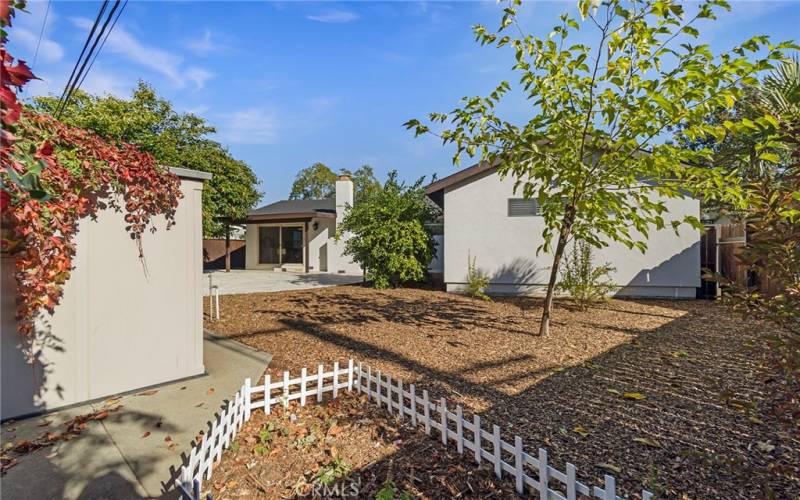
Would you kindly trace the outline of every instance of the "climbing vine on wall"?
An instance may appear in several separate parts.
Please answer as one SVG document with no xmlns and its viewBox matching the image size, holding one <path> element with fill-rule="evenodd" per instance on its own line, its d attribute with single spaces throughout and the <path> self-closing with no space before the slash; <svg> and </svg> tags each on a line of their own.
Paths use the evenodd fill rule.
<svg viewBox="0 0 800 500">
<path fill-rule="evenodd" d="M 142 256 L 141 236 L 146 230 L 154 231 L 153 218 L 159 215 L 165 216 L 168 228 L 174 224 L 175 211 L 181 196 L 179 178 L 154 162 L 153 157 L 129 145 L 113 146 L 88 131 L 67 126 L 52 117 L 27 110 L 18 100 L 14 90 L 18 91 L 35 77 L 23 60 L 16 61 L 6 50 L 7 35 L 4 29 L 11 25 L 15 7 L 22 8 L 25 3 L 0 1 L 0 60 L 0 120 L 2 124 L 0 135 L 0 213 L 2 217 L 2 252 L 14 255 L 17 290 L 17 323 L 19 332 L 30 340 L 34 330 L 34 321 L 43 310 L 51 312 L 61 299 L 64 285 L 70 276 L 76 251 L 76 236 L 81 218 L 95 219 L 99 210 L 113 209 L 124 213 L 125 227 Z"/>
</svg>

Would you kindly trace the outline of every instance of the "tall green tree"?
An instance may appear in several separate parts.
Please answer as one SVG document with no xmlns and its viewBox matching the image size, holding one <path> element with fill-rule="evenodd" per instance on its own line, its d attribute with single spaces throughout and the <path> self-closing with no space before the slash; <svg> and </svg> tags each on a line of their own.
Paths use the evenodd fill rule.
<svg viewBox="0 0 800 500">
<path fill-rule="evenodd" d="M 357 202 L 361 199 L 366 197 L 373 191 L 381 188 L 381 184 L 377 179 L 374 174 L 373 168 L 369 165 L 365 164 L 352 172 L 347 169 L 342 169 L 342 173 L 351 176 L 354 186 L 354 201 Z"/>
<path fill-rule="evenodd" d="M 320 199 L 333 198 L 335 194 L 335 185 L 338 175 L 326 165 L 318 162 L 299 171 L 293 184 L 289 199 Z M 363 165 L 354 171 L 347 169 L 341 169 L 341 174 L 350 175 L 354 184 L 354 201 L 358 201 L 368 192 L 380 187 L 380 182 L 376 179 L 372 167 L 368 165 Z"/>
<path fill-rule="evenodd" d="M 318 162 L 299 171 L 293 184 L 289 199 L 325 199 L 334 197 L 335 193 L 335 183 L 337 176 L 328 166 L 323 163 Z"/>
<path fill-rule="evenodd" d="M 257 189 L 259 181 L 249 166 L 245 162 L 235 159 L 225 147 L 208 137 L 216 130 L 202 118 L 191 113 L 178 113 L 169 101 L 159 96 L 151 86 L 140 81 L 129 100 L 109 95 L 96 97 L 78 89 L 60 117 L 62 122 L 93 131 L 101 137 L 115 143 L 125 142 L 137 145 L 141 150 L 151 153 L 161 164 L 213 173 L 213 178 L 206 183 L 203 192 L 203 229 L 205 237 L 219 237 L 225 234 L 226 227 L 218 218 L 243 219 L 261 196 Z M 53 96 L 35 98 L 32 105 L 38 112 L 53 114 L 58 106 L 59 99 Z"/>
<path fill-rule="evenodd" d="M 461 106 L 448 113 L 432 113 L 427 124 L 415 119 L 405 124 L 419 135 L 431 132 L 456 148 L 454 163 L 463 155 L 478 156 L 499 168 L 500 175 L 516 178 L 516 190 L 526 198 L 537 198 L 545 223 L 540 250 L 553 255 L 539 331 L 542 336 L 548 334 L 553 295 L 564 250 L 571 237 L 583 240 L 597 248 L 616 241 L 645 252 L 649 231 L 670 225 L 676 230 L 684 223 L 700 229 L 701 223 L 695 215 L 679 217 L 666 213 L 665 199 L 691 194 L 705 199 L 740 198 L 735 177 L 719 169 L 698 167 L 713 155 L 707 147 L 692 151 L 661 140 L 668 128 L 679 126 L 686 137 L 724 137 L 726 126 L 710 124 L 704 118 L 715 109 L 733 106 L 742 95 L 741 84 L 756 84 L 755 74 L 772 67 L 771 61 L 780 60 L 791 43 L 771 44 L 767 36 L 756 36 L 728 51 L 715 55 L 701 40 L 697 21 L 716 19 L 716 10 L 730 8 L 725 0 L 708 0 L 691 6 L 689 15 L 681 2 L 669 0 L 609 0 L 605 2 L 578 0 L 577 15 L 563 14 L 551 32 L 540 38 L 525 33 L 516 16 L 521 0 L 514 0 L 506 6 L 499 28 L 493 32 L 480 25 L 473 28 L 480 45 L 511 48 L 520 91 L 530 104 L 531 119 L 521 125 L 499 117 L 497 106 L 513 86 L 504 80 L 488 97 L 465 97 Z M 752 126 L 770 126 L 769 117 L 760 117 Z M 583 42 L 571 41 L 580 30 Z"/>
<path fill-rule="evenodd" d="M 362 266 L 366 277 L 377 288 L 396 286 L 404 282 L 423 280 L 435 251 L 433 237 L 427 225 L 435 219 L 436 213 L 435 207 L 428 201 L 423 186 L 424 177 L 410 186 L 397 180 L 397 171 L 391 171 L 384 186 L 365 191 L 363 199 L 347 210 L 343 221 L 337 229 L 337 239 L 345 238 L 345 253 Z"/>
</svg>

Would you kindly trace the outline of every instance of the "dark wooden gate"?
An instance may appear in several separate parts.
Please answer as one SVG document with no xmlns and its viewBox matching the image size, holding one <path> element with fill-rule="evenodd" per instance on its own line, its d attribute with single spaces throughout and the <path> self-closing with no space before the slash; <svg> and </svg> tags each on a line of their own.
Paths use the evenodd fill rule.
<svg viewBox="0 0 800 500">
<path fill-rule="evenodd" d="M 713 272 L 717 272 L 716 265 L 717 246 L 716 241 L 716 228 L 710 225 L 701 236 L 701 268 L 703 275 L 707 270 Z M 701 285 L 697 291 L 697 298 L 714 299 L 717 294 L 717 285 L 715 281 L 705 279 L 701 277 Z"/>
</svg>

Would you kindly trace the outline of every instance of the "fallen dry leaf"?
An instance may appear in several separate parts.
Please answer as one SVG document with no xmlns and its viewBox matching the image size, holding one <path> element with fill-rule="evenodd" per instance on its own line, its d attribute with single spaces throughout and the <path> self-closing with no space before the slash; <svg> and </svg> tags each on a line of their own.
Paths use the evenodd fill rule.
<svg viewBox="0 0 800 500">
<path fill-rule="evenodd" d="M 146 438 L 150 436 L 151 434 L 151 432 L 150 431 L 146 431 L 142 434 L 141 438 Z"/>
<path fill-rule="evenodd" d="M 207 390 L 207 395 L 210 395 L 214 394 L 215 390 L 213 387 Z"/>
<path fill-rule="evenodd" d="M 652 447 L 659 448 L 661 447 L 661 444 L 654 440 L 647 438 L 635 437 L 637 438 L 633 438 L 633 441 L 640 444 Z"/>
<path fill-rule="evenodd" d="M 169 436 L 169 435 L 164 438 L 165 443 L 166 442 L 171 442 L 172 440 L 171 436 Z"/>
<path fill-rule="evenodd" d="M 623 394 L 623 398 L 631 400 L 642 400 L 646 399 L 646 395 L 636 392 L 627 392 Z"/>
<path fill-rule="evenodd" d="M 587 429 L 582 426 L 578 425 L 579 426 L 574 427 L 573 431 L 579 434 L 583 437 L 587 437 L 590 433 Z"/>
<path fill-rule="evenodd" d="M 622 473 L 622 469 L 621 468 L 609 463 L 599 463 L 595 465 L 599 468 L 613 472 L 616 474 L 620 474 Z"/>
</svg>

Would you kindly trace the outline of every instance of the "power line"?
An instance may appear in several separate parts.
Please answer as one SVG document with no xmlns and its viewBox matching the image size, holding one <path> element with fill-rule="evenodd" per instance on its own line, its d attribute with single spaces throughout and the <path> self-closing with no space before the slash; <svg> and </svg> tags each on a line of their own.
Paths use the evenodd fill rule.
<svg viewBox="0 0 800 500">
<path fill-rule="evenodd" d="M 77 86 L 77 88 L 82 87 L 83 83 L 98 57 L 115 26 L 118 20 L 125 8 L 129 0 L 125 0 L 110 27 L 98 49 L 83 76 Z"/>
<path fill-rule="evenodd" d="M 73 79 L 77 70 L 92 39 L 108 4 L 108 0 L 104 0 L 92 27 L 82 49 L 78 59 L 75 64 L 68 80 L 62 93 L 56 113 L 56 117 L 60 115 L 64 102 L 64 98 L 69 92 L 70 88 L 73 84 Z"/>
<path fill-rule="evenodd" d="M 39 37 L 37 43 L 34 56 L 32 65 L 32 69 L 35 69 L 38 57 L 38 54 L 43 36 L 44 31 L 47 24 L 47 20 L 49 15 L 49 13 L 51 6 L 51 0 L 48 0 L 46 11 L 44 17 L 40 31 Z"/>
<path fill-rule="evenodd" d="M 87 65 L 105 32 L 115 12 L 120 5 L 120 0 L 116 0 L 114 6 L 108 14 L 103 25 L 95 38 L 91 48 L 87 54 L 76 76 L 73 84 L 66 96 L 62 105 L 62 111 L 65 109 L 73 93 L 79 86 L 78 82 L 82 80 L 88 72 L 85 72 Z"/>
</svg>

